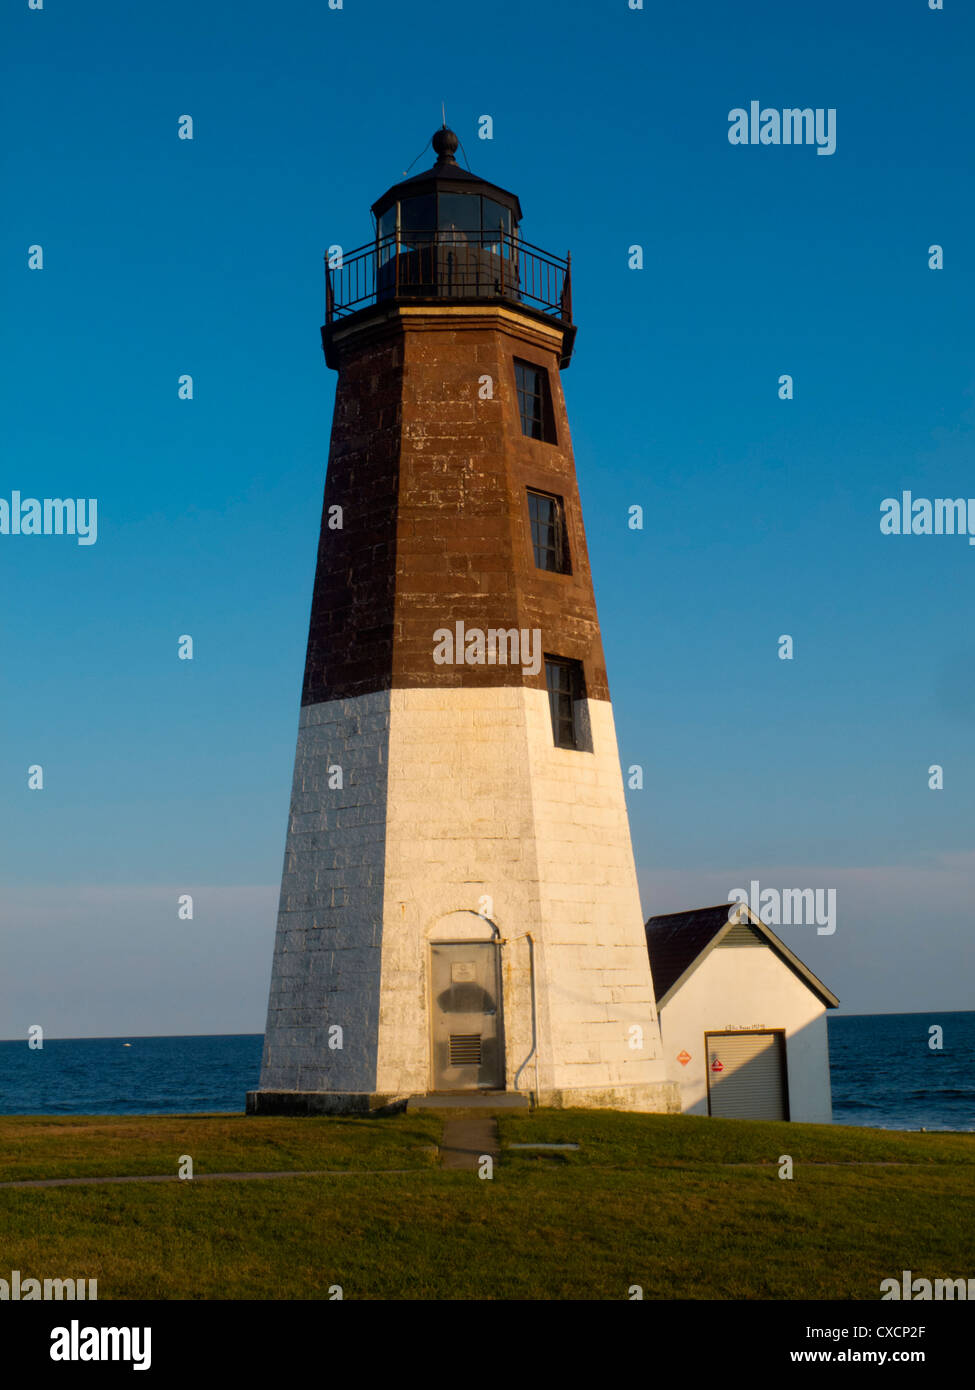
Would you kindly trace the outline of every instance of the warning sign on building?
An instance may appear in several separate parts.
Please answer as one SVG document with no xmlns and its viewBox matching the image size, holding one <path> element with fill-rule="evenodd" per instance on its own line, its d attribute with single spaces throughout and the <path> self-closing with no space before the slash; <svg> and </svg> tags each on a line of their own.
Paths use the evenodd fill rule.
<svg viewBox="0 0 975 1390">
<path fill-rule="evenodd" d="M 686 1050 L 682 1050 L 677 1056 L 677 1060 L 685 1067 L 691 1059 L 691 1055 Z"/>
</svg>

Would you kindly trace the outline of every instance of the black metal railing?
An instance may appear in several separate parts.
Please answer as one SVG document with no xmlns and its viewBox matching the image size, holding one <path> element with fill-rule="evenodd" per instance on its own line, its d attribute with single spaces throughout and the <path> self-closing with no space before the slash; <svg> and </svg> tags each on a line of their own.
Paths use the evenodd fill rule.
<svg viewBox="0 0 975 1390">
<path fill-rule="evenodd" d="M 341 257 L 341 264 L 331 266 L 326 256 L 326 324 L 372 304 L 394 299 L 500 299 L 518 302 L 570 324 L 571 320 L 571 257 L 562 260 L 524 242 L 506 231 L 477 233 L 439 230 L 392 236 L 358 248 Z"/>
</svg>

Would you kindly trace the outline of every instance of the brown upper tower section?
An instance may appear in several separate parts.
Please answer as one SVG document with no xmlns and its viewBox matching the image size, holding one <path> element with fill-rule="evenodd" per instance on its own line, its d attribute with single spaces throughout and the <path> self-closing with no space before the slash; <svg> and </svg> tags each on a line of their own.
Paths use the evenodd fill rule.
<svg viewBox="0 0 975 1390">
<path fill-rule="evenodd" d="M 304 705 L 395 687 L 515 685 L 546 686 L 545 667 L 528 672 L 523 663 L 437 664 L 434 635 L 445 630 L 538 630 L 543 655 L 581 665 L 587 698 L 607 699 L 608 690 L 559 370 L 568 364 L 575 329 L 571 322 L 569 263 L 530 246 L 521 238 L 519 199 L 456 165 L 457 137 L 445 128 L 433 137 L 438 162 L 426 172 L 397 184 L 375 203 L 376 239 L 327 269 L 327 312 L 322 334 L 327 364 L 339 370 L 303 694 Z"/>
</svg>

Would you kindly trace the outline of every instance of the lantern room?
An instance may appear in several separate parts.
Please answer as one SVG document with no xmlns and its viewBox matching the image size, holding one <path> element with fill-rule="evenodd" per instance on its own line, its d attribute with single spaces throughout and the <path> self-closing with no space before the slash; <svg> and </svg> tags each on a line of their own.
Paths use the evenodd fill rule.
<svg viewBox="0 0 975 1390">
<path fill-rule="evenodd" d="M 377 298 L 477 298 L 516 295 L 518 286 L 516 235 L 521 216 L 518 198 L 463 169 L 454 158 L 459 138 L 446 127 L 435 134 L 431 143 L 439 158 L 431 169 L 392 187 L 372 208 L 377 224 Z"/>
<path fill-rule="evenodd" d="M 517 196 L 459 166 L 454 153 L 459 143 L 457 135 L 445 126 L 434 134 L 431 144 L 438 158 L 432 168 L 391 186 L 371 207 L 375 222 L 375 241 L 344 255 L 334 266 L 326 262 L 326 320 L 322 340 L 331 366 L 332 324 L 367 308 L 396 301 L 427 302 L 447 299 L 463 302 L 503 299 L 517 302 L 520 307 L 561 321 L 566 331 L 562 366 L 568 365 L 572 343 L 570 267 L 568 258 L 563 260 L 526 243 L 520 235 L 521 209 Z"/>
</svg>

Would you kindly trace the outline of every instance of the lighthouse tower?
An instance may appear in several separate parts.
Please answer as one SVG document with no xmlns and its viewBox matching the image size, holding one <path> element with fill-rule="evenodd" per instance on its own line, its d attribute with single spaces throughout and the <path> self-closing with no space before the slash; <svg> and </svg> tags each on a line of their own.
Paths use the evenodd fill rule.
<svg viewBox="0 0 975 1390">
<path fill-rule="evenodd" d="M 434 135 L 435 165 L 389 189 L 374 205 L 375 238 L 326 268 L 325 362 L 338 372 L 260 1085 L 247 1099 L 250 1113 L 369 1112 L 429 1093 L 519 1093 L 542 1105 L 677 1111 L 676 1089 L 666 1081 L 612 714 L 560 375 L 569 363 L 573 341 L 569 263 L 524 241 L 518 198 L 463 169 L 456 161 L 457 136 L 444 127 Z"/>
</svg>

